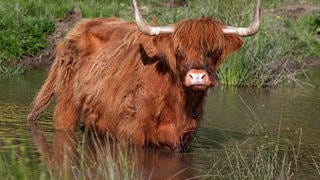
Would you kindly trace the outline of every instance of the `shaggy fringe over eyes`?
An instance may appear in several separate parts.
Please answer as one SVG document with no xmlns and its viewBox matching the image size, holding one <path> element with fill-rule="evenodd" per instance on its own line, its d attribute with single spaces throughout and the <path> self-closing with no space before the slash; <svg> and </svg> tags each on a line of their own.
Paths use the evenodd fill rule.
<svg viewBox="0 0 320 180">
<path fill-rule="evenodd" d="M 214 52 L 222 50 L 225 48 L 225 40 L 224 35 L 222 32 L 222 25 L 221 23 L 210 18 L 201 18 L 200 20 L 196 20 L 192 19 L 186 20 L 178 24 L 176 30 L 173 35 L 173 39 L 174 49 L 179 52 L 183 54 L 184 53 L 190 53 L 184 51 L 187 49 L 191 49 L 202 54 L 205 54 L 209 52 Z M 194 57 L 193 55 L 185 54 L 189 57 Z"/>
<path fill-rule="evenodd" d="M 191 59 L 194 58 L 200 58 L 204 55 L 208 55 L 213 53 L 217 53 L 218 57 L 215 64 L 216 64 L 217 68 L 224 60 L 229 54 L 240 49 L 243 43 L 239 35 L 224 35 L 222 30 L 225 25 L 220 22 L 210 18 L 202 18 L 198 20 L 193 19 L 189 19 L 181 22 L 176 26 L 176 31 L 172 34 L 173 40 L 174 51 L 180 53 L 184 57 L 188 57 L 187 61 L 189 60 L 193 61 L 198 59 Z"/>
</svg>

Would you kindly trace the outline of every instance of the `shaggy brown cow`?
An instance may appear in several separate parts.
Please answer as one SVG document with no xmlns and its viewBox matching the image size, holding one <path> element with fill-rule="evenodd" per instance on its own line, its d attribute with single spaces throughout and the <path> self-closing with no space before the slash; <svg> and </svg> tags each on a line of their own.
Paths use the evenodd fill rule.
<svg viewBox="0 0 320 180">
<path fill-rule="evenodd" d="M 75 130 L 78 121 L 82 120 L 87 128 L 96 130 L 99 134 L 106 134 L 110 137 L 122 143 L 130 142 L 140 146 L 150 146 L 170 149 L 177 151 L 188 151 L 188 142 L 193 135 L 201 119 L 204 100 L 207 90 L 214 85 L 214 78 L 217 68 L 229 54 L 239 49 L 243 45 L 240 36 L 252 36 L 259 30 L 260 16 L 260 0 L 257 1 L 253 24 L 246 28 L 239 28 L 227 26 L 222 23 L 211 18 L 188 19 L 173 25 L 162 27 L 152 27 L 145 23 L 138 10 L 137 3 L 133 0 L 133 4 L 137 23 L 130 22 L 113 19 L 102 19 L 86 20 L 80 23 L 66 36 L 64 41 L 58 44 L 56 50 L 56 59 L 42 88 L 33 103 L 33 108 L 27 120 L 36 120 L 41 112 L 45 109 L 55 94 L 57 99 L 54 115 L 56 129 Z"/>
</svg>

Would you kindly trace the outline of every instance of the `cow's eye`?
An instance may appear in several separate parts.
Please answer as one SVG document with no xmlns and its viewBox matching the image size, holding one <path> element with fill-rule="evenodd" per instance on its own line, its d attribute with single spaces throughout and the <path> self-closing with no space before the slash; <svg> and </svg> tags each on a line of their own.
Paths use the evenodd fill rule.
<svg viewBox="0 0 320 180">
<path fill-rule="evenodd" d="M 214 52 L 210 51 L 206 54 L 206 58 L 207 57 L 211 58 L 213 54 L 213 53 Z"/>
<path fill-rule="evenodd" d="M 216 51 L 210 51 L 206 54 L 207 58 L 213 59 L 211 60 L 216 60 L 220 57 L 221 53 Z"/>
</svg>

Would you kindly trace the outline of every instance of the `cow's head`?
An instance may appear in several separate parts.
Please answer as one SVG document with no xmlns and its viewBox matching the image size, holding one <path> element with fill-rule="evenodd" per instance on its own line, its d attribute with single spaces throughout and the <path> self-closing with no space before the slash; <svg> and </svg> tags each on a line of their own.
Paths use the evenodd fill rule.
<svg viewBox="0 0 320 180">
<path fill-rule="evenodd" d="M 242 28 L 227 26 L 222 23 L 211 18 L 189 19 L 173 25 L 168 26 L 156 27 L 148 25 L 143 19 L 139 11 L 136 0 L 133 0 L 133 4 L 134 8 L 137 25 L 140 31 L 144 34 L 150 36 L 156 36 L 154 39 L 154 44 L 159 52 L 157 55 L 166 58 L 164 58 L 172 71 L 179 74 L 180 79 L 186 88 L 191 88 L 197 90 L 205 90 L 214 85 L 214 78 L 217 68 L 229 54 L 239 49 L 242 45 L 241 36 L 252 36 L 258 32 L 260 21 L 260 0 L 257 0 L 252 26 Z"/>
</svg>

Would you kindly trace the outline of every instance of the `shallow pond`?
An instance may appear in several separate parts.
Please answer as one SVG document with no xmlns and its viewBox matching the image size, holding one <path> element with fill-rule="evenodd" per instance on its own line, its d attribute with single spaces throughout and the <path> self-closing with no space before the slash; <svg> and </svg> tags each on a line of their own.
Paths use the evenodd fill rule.
<svg viewBox="0 0 320 180">
<path fill-rule="evenodd" d="M 316 69 L 309 72 L 310 80 L 305 80 L 313 86 L 272 88 L 260 89 L 217 87 L 210 92 L 207 98 L 203 121 L 191 146 L 191 153 L 177 154 L 156 149 L 143 149 L 135 154 L 142 177 L 147 178 L 151 177 L 162 179 L 184 179 L 188 177 L 206 177 L 211 173 L 215 173 L 218 178 L 225 174 L 230 174 L 237 165 L 231 165 L 230 157 L 236 154 L 234 159 L 249 156 L 248 160 L 242 161 L 249 163 L 255 160 L 254 153 L 260 149 L 255 147 L 264 147 L 263 142 L 279 144 L 279 160 L 286 153 L 291 164 L 290 168 L 296 179 L 316 179 L 320 177 L 318 167 L 320 163 L 320 71 Z M 30 161 L 39 162 L 39 159 L 44 159 L 39 151 L 39 145 L 43 152 L 42 138 L 46 138 L 54 144 L 63 140 L 65 135 L 54 131 L 53 126 L 51 110 L 44 112 L 38 122 L 39 129 L 31 131 L 26 120 L 30 103 L 41 86 L 48 72 L 41 70 L 33 70 L 20 77 L 0 77 L 0 152 L 4 154 L 9 153 L 14 148 L 18 147 L 26 153 Z M 50 148 L 52 145 L 45 148 Z M 216 174 L 217 172 L 223 175 Z"/>
</svg>

